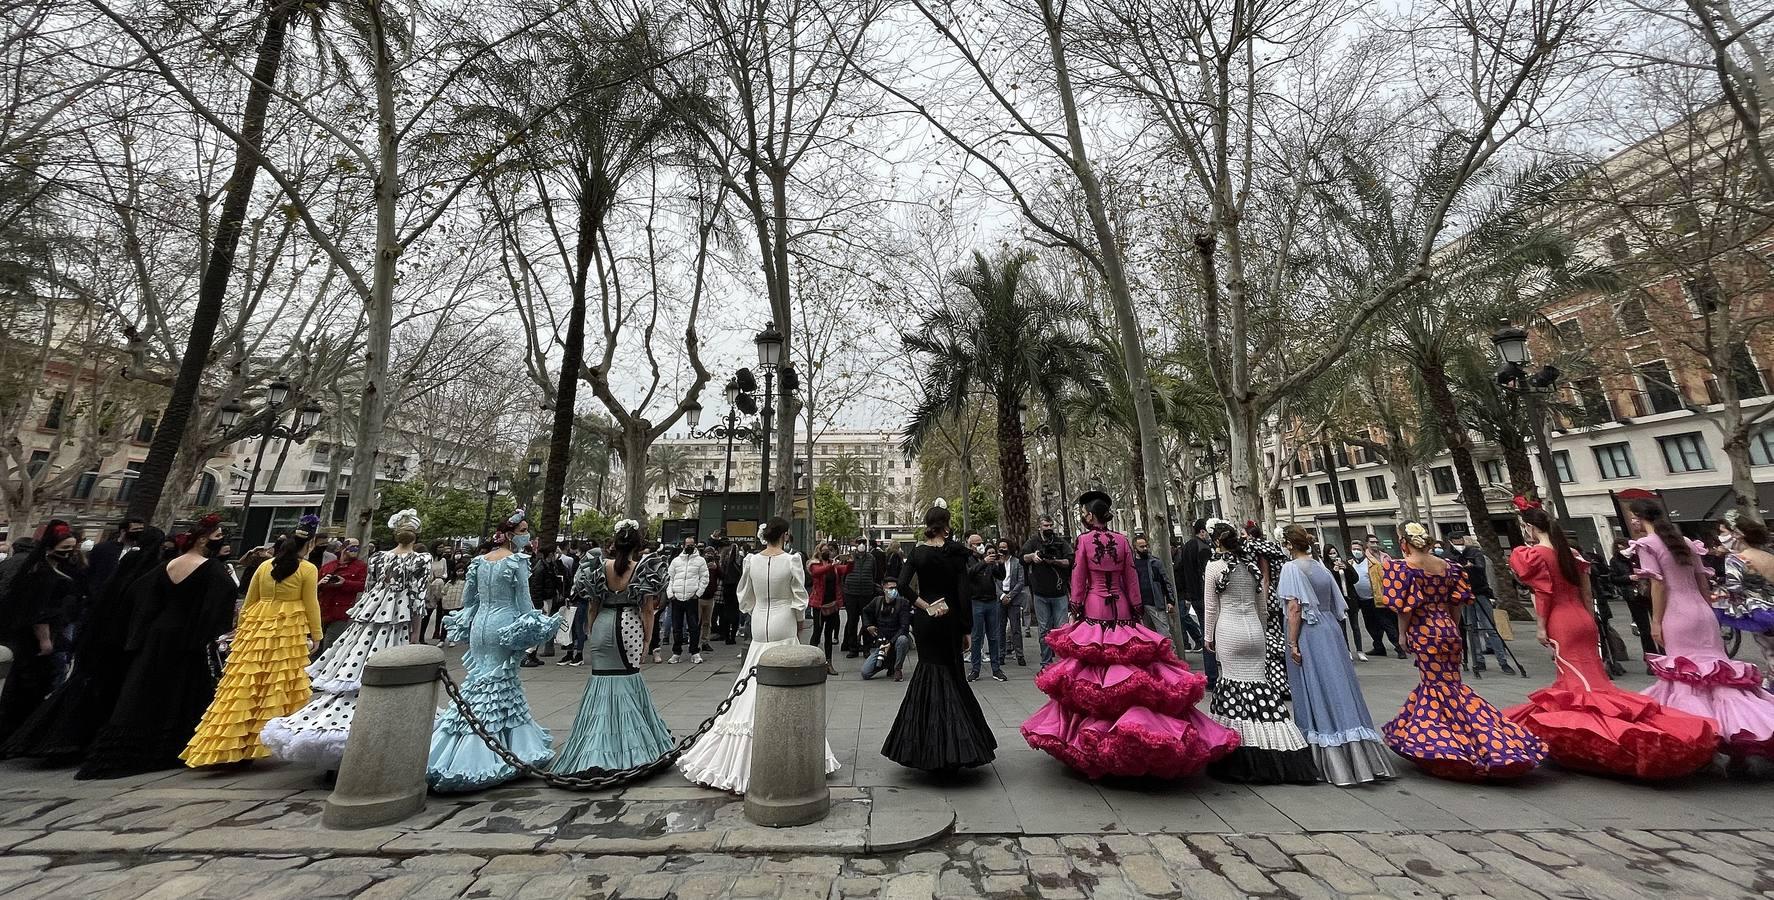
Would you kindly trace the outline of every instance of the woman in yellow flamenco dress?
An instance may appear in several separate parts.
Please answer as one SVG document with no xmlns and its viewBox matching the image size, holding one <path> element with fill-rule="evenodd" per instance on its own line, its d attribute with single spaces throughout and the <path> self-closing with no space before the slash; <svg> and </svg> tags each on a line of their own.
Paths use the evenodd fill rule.
<svg viewBox="0 0 1774 900">
<path fill-rule="evenodd" d="M 309 514 L 280 542 L 275 557 L 253 572 L 231 649 L 214 698 L 180 758 L 191 768 L 235 764 L 271 755 L 259 736 L 268 720 L 289 715 L 302 708 L 310 698 L 310 681 L 306 671 L 310 651 L 323 636 L 317 593 L 318 571 L 306 558 L 314 544 L 319 518 Z"/>
</svg>

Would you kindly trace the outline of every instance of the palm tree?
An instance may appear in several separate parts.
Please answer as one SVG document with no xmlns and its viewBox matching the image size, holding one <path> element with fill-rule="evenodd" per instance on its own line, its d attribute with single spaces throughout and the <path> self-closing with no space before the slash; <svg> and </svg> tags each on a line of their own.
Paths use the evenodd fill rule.
<svg viewBox="0 0 1774 900">
<path fill-rule="evenodd" d="M 659 159 L 661 152 L 683 135 L 685 116 L 698 115 L 701 105 L 692 97 L 664 97 L 644 83 L 660 37 L 654 24 L 644 18 L 619 31 L 594 18 L 574 17 L 559 28 L 539 30 L 525 46 L 528 55 L 500 59 L 480 74 L 504 100 L 474 109 L 468 118 L 508 130 L 518 129 L 542 112 L 554 111 L 527 146 L 526 167 L 512 174 L 539 184 L 560 178 L 573 224 L 570 248 L 561 249 L 569 264 L 570 305 L 562 347 L 562 363 L 552 399 L 553 423 L 547 460 L 539 543 L 550 547 L 559 528 L 559 512 L 568 477 L 578 382 L 583 371 L 587 306 L 600 234 L 625 182 Z M 543 212 L 558 237 L 562 229 L 549 208 Z M 543 191 L 545 208 L 559 200 Z M 637 422 L 623 421 L 618 428 L 636 428 Z"/>
<path fill-rule="evenodd" d="M 829 483 L 839 492 L 846 495 L 860 494 L 868 489 L 870 477 L 863 460 L 853 454 L 844 454 L 831 461 L 820 481 Z"/>
<path fill-rule="evenodd" d="M 663 445 L 650 448 L 647 472 L 649 486 L 664 491 L 669 495 L 678 486 L 686 484 L 694 477 L 694 470 L 685 448 L 673 445 Z"/>
<path fill-rule="evenodd" d="M 972 266 L 954 273 L 953 283 L 964 290 L 955 303 L 924 313 L 916 331 L 901 336 L 902 348 L 920 357 L 920 397 L 904 433 L 906 450 L 915 452 L 946 417 L 963 415 L 971 400 L 982 394 L 994 404 L 1002 505 L 1001 525 L 1004 533 L 1019 536 L 1029 533 L 1031 510 L 1028 464 L 1020 409 L 1026 399 L 1053 411 L 1066 391 L 1102 392 L 1100 351 L 1081 333 L 1086 311 L 1081 303 L 1054 295 L 1024 273 L 1035 257 L 1028 252 L 1008 253 L 991 260 L 976 251 Z"/>
<path fill-rule="evenodd" d="M 128 515 L 153 520 L 194 410 L 235 266 L 234 259 L 254 189 L 267 112 L 277 83 L 290 26 L 305 11 L 317 16 L 327 4 L 300 0 L 272 0 L 263 6 L 255 61 L 243 108 L 232 168 L 224 189 L 226 194 L 209 239 L 209 249 L 180 366 L 148 452 L 131 490 Z M 102 3 L 99 9 L 139 40 L 136 30 Z M 156 64 L 164 69 L 167 64 L 156 57 Z"/>
</svg>

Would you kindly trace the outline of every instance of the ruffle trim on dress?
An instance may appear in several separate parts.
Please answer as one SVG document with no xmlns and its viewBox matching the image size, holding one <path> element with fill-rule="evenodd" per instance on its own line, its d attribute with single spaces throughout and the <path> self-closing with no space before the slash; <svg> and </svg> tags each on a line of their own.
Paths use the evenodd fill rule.
<svg viewBox="0 0 1774 900">
<path fill-rule="evenodd" d="M 1238 746 L 1239 735 L 1192 709 L 1183 717 L 1166 717 L 1139 707 L 1114 720 L 1085 716 L 1067 710 L 1052 700 L 1020 727 L 1026 742 L 1092 779 L 1109 776 L 1178 778 L 1194 775 Z"/>
<path fill-rule="evenodd" d="M 408 602 L 404 591 L 385 593 L 379 590 L 373 593 L 366 592 L 347 610 L 347 616 L 354 622 L 379 625 L 410 623 L 416 616 L 412 604 Z M 421 594 L 420 606 L 422 611 L 424 602 Z"/>
<path fill-rule="evenodd" d="M 313 728 L 298 729 L 291 726 L 289 716 L 268 721 L 260 736 L 262 741 L 276 757 L 289 762 L 310 765 L 321 768 L 337 768 L 342 759 L 350 731 Z"/>
<path fill-rule="evenodd" d="M 1742 688 L 1759 688 L 1762 682 L 1761 674 L 1755 664 L 1723 658 L 1701 659 L 1674 655 L 1647 655 L 1646 660 L 1656 676 L 1662 679 L 1700 685 L 1704 684 Z"/>
<path fill-rule="evenodd" d="M 1527 704 L 1506 709 L 1504 714 L 1543 741 L 1553 762 L 1574 770 L 1655 780 L 1688 775 L 1709 764 L 1718 749 L 1719 738 L 1712 720 L 1664 706 L 1646 696 L 1619 691 L 1580 692 L 1552 687 L 1531 693 Z"/>
<path fill-rule="evenodd" d="M 331 678 L 313 678 L 312 683 L 312 688 L 315 693 L 334 694 L 355 694 L 361 692 L 361 679 Z"/>
<path fill-rule="evenodd" d="M 446 637 L 450 641 L 459 642 L 468 641 L 470 637 L 472 619 L 464 608 L 445 614 L 443 621 Z"/>
<path fill-rule="evenodd" d="M 1067 657 L 1045 668 L 1036 678 L 1037 687 L 1049 696 L 1070 708 L 1095 717 L 1112 719 L 1135 707 L 1145 707 L 1168 715 L 1179 716 L 1199 702 L 1205 691 L 1206 679 L 1175 660 L 1157 660 L 1142 668 L 1119 664 L 1094 664 Z"/>
<path fill-rule="evenodd" d="M 1290 719 L 1277 722 L 1269 722 L 1212 715 L 1215 721 L 1238 734 L 1241 746 L 1249 749 L 1288 752 L 1307 749 L 1308 744 L 1298 726 Z"/>
<path fill-rule="evenodd" d="M 1311 732 L 1301 731 L 1308 744 L 1318 747 L 1336 747 L 1362 741 L 1370 741 L 1383 744 L 1383 738 L 1376 729 L 1367 727 L 1358 727 L 1339 732 L 1329 733 Z"/>
<path fill-rule="evenodd" d="M 1724 608 L 1714 607 L 1714 613 L 1721 625 L 1752 633 L 1763 633 L 1774 632 L 1774 609 L 1763 607 L 1747 608 L 1736 614 Z"/>
<path fill-rule="evenodd" d="M 1166 657 L 1175 659 L 1171 640 L 1138 623 L 1119 625 L 1103 625 L 1080 620 L 1052 630 L 1046 636 L 1047 643 L 1058 656 L 1100 664 L 1121 664 L 1142 665 Z"/>
<path fill-rule="evenodd" d="M 752 744 L 749 724 L 742 735 L 736 727 L 721 733 L 718 725 L 695 742 L 690 751 L 679 759 L 678 768 L 686 780 L 705 787 L 742 795 L 748 786 Z M 832 753 L 828 742 L 825 747 L 825 774 L 829 775 L 839 770 L 841 764 Z"/>
<path fill-rule="evenodd" d="M 434 731 L 427 766 L 427 779 L 432 790 L 439 793 L 457 793 L 489 788 L 515 778 L 519 772 L 497 756 L 480 737 L 472 732 L 453 734 Z M 551 735 L 534 722 L 513 729 L 493 731 L 500 742 L 528 765 L 536 767 L 546 766 L 553 756 Z"/>
<path fill-rule="evenodd" d="M 1299 749 L 1280 750 L 1241 746 L 1208 767 L 1209 776 L 1228 782 L 1253 784 L 1316 784 L 1319 780 L 1319 773 L 1312 750 L 1303 745 Z"/>
<path fill-rule="evenodd" d="M 514 620 L 500 628 L 496 634 L 496 641 L 503 647 L 515 650 L 529 648 L 542 642 L 550 636 L 558 633 L 562 621 L 559 615 L 550 616 L 535 610 L 519 613 Z"/>
<path fill-rule="evenodd" d="M 500 676 L 465 681 L 461 686 L 462 695 L 479 720 L 493 731 L 516 728 L 535 723 L 520 681 Z M 437 716 L 436 729 L 451 734 L 472 734 L 457 705 L 452 702 Z"/>
<path fill-rule="evenodd" d="M 655 761 L 672 749 L 671 734 L 653 706 L 639 674 L 619 676 L 594 676 L 589 681 L 570 735 L 555 757 L 552 768 L 556 772 L 576 773 L 596 769 L 619 770 Z"/>
</svg>

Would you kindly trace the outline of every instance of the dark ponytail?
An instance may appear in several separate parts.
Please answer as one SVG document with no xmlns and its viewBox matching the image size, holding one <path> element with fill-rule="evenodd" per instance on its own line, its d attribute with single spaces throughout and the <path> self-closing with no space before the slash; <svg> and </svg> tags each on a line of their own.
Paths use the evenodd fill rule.
<svg viewBox="0 0 1774 900">
<path fill-rule="evenodd" d="M 1536 507 L 1518 511 L 1522 521 L 1548 537 L 1557 557 L 1558 569 L 1566 581 L 1573 586 L 1580 586 L 1581 573 L 1578 567 L 1574 553 L 1561 527 L 1543 508 Z"/>
<path fill-rule="evenodd" d="M 773 545 L 782 541 L 785 535 L 789 533 L 791 527 L 789 522 L 779 515 L 768 520 L 761 533 L 761 538 L 766 544 Z"/>
<path fill-rule="evenodd" d="M 1213 544 L 1218 548 L 1228 553 L 1235 554 L 1241 553 L 1243 548 L 1243 539 L 1238 530 L 1228 523 L 1220 522 L 1215 527 L 1211 537 Z"/>
<path fill-rule="evenodd" d="M 636 527 L 625 527 L 616 531 L 611 544 L 612 573 L 620 577 L 629 570 L 640 548 L 640 529 Z"/>
<path fill-rule="evenodd" d="M 1694 562 L 1692 549 L 1687 540 L 1673 524 L 1668 520 L 1662 507 L 1652 501 L 1640 499 L 1632 501 L 1628 508 L 1631 513 L 1645 523 L 1648 529 L 1658 537 L 1675 560 L 1684 565 L 1692 566 Z"/>
<path fill-rule="evenodd" d="M 271 566 L 271 575 L 275 581 L 282 582 L 295 573 L 303 559 L 303 550 L 312 539 L 312 536 L 295 532 L 285 536 L 278 544 Z"/>
<path fill-rule="evenodd" d="M 931 506 L 925 515 L 923 533 L 926 539 L 934 539 L 941 536 L 949 531 L 951 526 L 951 515 L 949 509 L 945 506 Z"/>
</svg>

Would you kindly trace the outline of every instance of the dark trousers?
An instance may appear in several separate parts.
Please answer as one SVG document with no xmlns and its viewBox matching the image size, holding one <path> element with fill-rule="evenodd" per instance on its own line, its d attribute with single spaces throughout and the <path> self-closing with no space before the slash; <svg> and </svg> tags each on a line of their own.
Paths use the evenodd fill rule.
<svg viewBox="0 0 1774 900">
<path fill-rule="evenodd" d="M 1361 609 L 1362 618 L 1372 644 L 1371 654 L 1385 654 L 1385 642 L 1390 642 L 1395 649 L 1400 647 L 1397 616 L 1394 611 L 1380 607 L 1376 601 L 1370 599 Z"/>
<path fill-rule="evenodd" d="M 576 602 L 572 604 L 574 608 L 574 615 L 570 631 L 571 651 L 576 654 L 581 654 L 588 639 L 589 623 L 587 619 L 590 609 L 590 604 L 586 602 Z"/>
<path fill-rule="evenodd" d="M 1203 660 L 1203 675 L 1207 679 L 1209 690 L 1216 688 L 1219 674 L 1219 668 L 1216 655 L 1213 651 L 1206 649 L 1204 632 L 1201 637 Z M 1190 601 L 1196 615 L 1196 623 L 1205 623 L 1204 597 L 1193 597 Z"/>
<path fill-rule="evenodd" d="M 14 656 L 12 668 L 0 692 L 0 741 L 10 737 L 36 710 L 53 688 L 55 676 L 53 655 L 39 655 L 35 638 L 6 644 Z"/>
<path fill-rule="evenodd" d="M 672 654 L 677 655 L 681 653 L 687 634 L 691 653 L 700 652 L 700 603 L 696 597 L 685 600 L 675 599 L 671 601 Z"/>
<path fill-rule="evenodd" d="M 858 598 L 846 596 L 844 602 L 847 612 L 845 618 L 842 647 L 847 652 L 860 651 L 864 649 L 859 638 L 861 612 L 873 598 L 868 597 Z"/>
<path fill-rule="evenodd" d="M 826 659 L 829 664 L 833 658 L 834 644 L 838 639 L 840 610 L 827 611 L 815 611 L 810 645 L 822 647 Z"/>
<path fill-rule="evenodd" d="M 982 643 L 989 649 L 991 670 L 995 673 L 1002 672 L 1003 656 L 1003 631 L 1002 606 L 988 598 L 983 601 L 974 603 L 972 611 L 972 643 L 970 653 L 971 672 L 975 675 L 980 673 L 982 658 Z"/>
<path fill-rule="evenodd" d="M 1628 589 L 1625 600 L 1631 617 L 1638 632 L 1643 654 L 1659 654 L 1663 652 L 1655 642 L 1651 633 L 1651 622 L 1652 608 L 1649 596 L 1636 589 Z"/>
<path fill-rule="evenodd" d="M 740 616 L 735 585 L 723 583 L 721 589 L 721 596 L 716 605 L 717 626 L 715 636 L 728 643 L 732 643 L 736 638 L 740 623 Z"/>
</svg>

